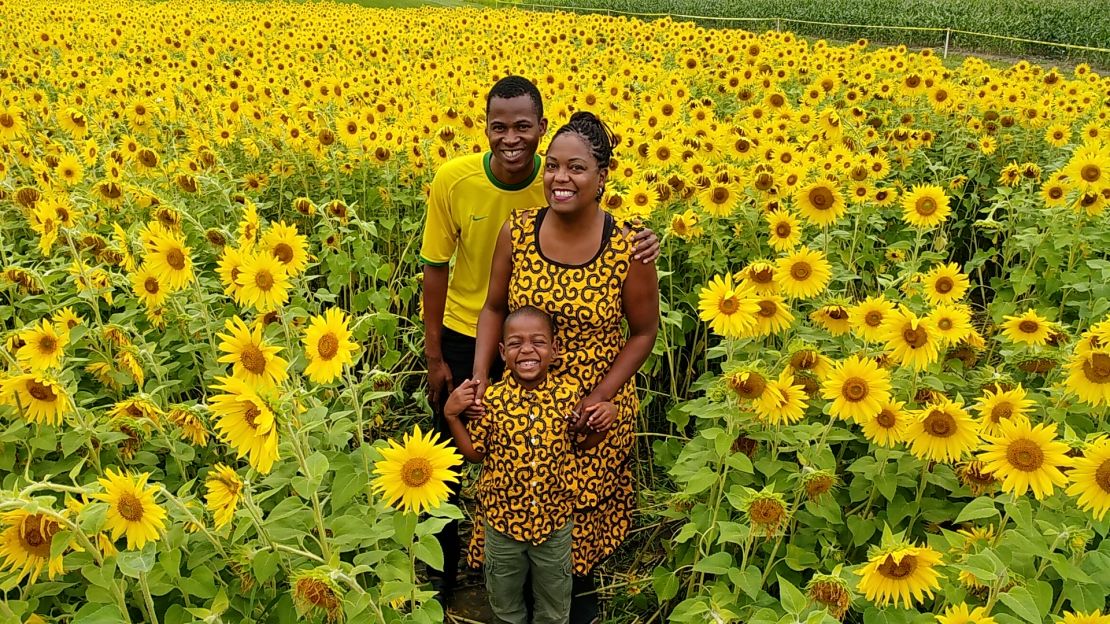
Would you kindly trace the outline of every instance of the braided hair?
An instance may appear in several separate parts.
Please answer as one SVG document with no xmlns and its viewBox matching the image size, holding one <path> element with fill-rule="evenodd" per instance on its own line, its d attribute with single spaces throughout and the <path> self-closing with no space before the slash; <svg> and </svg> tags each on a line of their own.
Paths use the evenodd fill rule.
<svg viewBox="0 0 1110 624">
<path fill-rule="evenodd" d="M 618 144 L 615 136 L 608 126 L 593 113 L 588 111 L 578 111 L 573 114 L 568 122 L 564 125 L 554 134 L 553 139 L 567 133 L 573 133 L 581 136 L 590 147 L 591 152 L 601 169 L 605 169 L 609 167 L 614 149 Z"/>
</svg>

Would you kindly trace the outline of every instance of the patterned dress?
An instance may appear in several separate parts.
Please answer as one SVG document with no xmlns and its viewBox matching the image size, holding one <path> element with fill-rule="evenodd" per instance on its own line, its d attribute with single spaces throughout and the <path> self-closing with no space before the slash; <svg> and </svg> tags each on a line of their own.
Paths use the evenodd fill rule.
<svg viewBox="0 0 1110 624">
<path fill-rule="evenodd" d="M 511 217 L 512 256 L 513 267 L 508 296 L 510 311 L 529 304 L 548 312 L 555 320 L 560 354 L 553 364 L 552 372 L 576 380 L 587 395 L 602 380 L 624 345 L 622 291 L 631 263 L 632 244 L 608 213 L 598 252 L 592 260 L 581 266 L 571 266 L 551 261 L 543 255 L 538 242 L 540 225 L 548 211 L 544 208 L 517 212 Z M 592 449 L 574 452 L 577 499 L 573 516 L 573 559 L 576 574 L 586 575 L 622 543 L 630 527 L 635 501 L 631 461 L 638 401 L 633 380 L 628 380 L 611 400 L 617 408 L 617 419 L 602 443 Z"/>
</svg>

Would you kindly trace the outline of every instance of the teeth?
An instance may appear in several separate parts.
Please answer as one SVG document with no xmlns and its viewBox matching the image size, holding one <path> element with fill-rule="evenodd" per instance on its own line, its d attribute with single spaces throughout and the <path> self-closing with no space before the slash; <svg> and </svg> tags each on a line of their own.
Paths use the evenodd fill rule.
<svg viewBox="0 0 1110 624">
<path fill-rule="evenodd" d="M 574 191 L 564 190 L 554 190 L 553 193 L 555 197 L 563 199 L 568 198 L 574 195 Z"/>
<path fill-rule="evenodd" d="M 522 153 L 523 150 L 516 149 L 518 150 L 506 150 L 502 152 L 506 157 L 510 159 L 515 158 Z"/>
</svg>

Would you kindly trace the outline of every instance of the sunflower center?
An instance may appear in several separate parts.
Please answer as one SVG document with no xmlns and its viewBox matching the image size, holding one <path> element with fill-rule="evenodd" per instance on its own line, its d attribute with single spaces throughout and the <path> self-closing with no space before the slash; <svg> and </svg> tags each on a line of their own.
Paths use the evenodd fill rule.
<svg viewBox="0 0 1110 624">
<path fill-rule="evenodd" d="M 34 514 L 24 518 L 21 524 L 20 533 L 23 549 L 30 552 L 33 556 L 44 559 L 49 559 L 52 539 L 59 529 L 59 525 L 45 518 L 40 514 Z"/>
<path fill-rule="evenodd" d="M 274 278 L 271 272 L 267 270 L 259 270 L 255 276 L 255 283 L 258 288 L 263 291 L 268 291 L 272 289 L 274 285 Z"/>
<path fill-rule="evenodd" d="M 882 324 L 883 318 L 883 314 L 875 309 L 866 313 L 864 320 L 865 324 L 872 328 L 878 327 Z"/>
<path fill-rule="evenodd" d="M 1110 355 L 1102 353 L 1094 353 L 1084 361 L 1082 368 L 1084 375 L 1089 382 L 1101 384 L 1110 383 Z"/>
<path fill-rule="evenodd" d="M 27 392 L 35 399 L 39 401 L 49 402 L 53 402 L 57 397 L 52 388 L 35 380 L 31 380 L 27 385 Z"/>
<path fill-rule="evenodd" d="M 777 525 L 783 518 L 785 514 L 782 504 L 772 499 L 761 499 L 752 502 L 749 508 L 749 515 L 754 524 L 765 525 Z"/>
<path fill-rule="evenodd" d="M 401 469 L 401 477 L 406 486 L 412 488 L 420 487 L 427 483 L 431 478 L 432 474 L 432 467 L 428 460 L 422 457 L 413 457 L 406 461 Z"/>
<path fill-rule="evenodd" d="M 155 277 L 151 276 L 146 278 L 143 283 L 144 290 L 152 295 L 156 294 L 160 291 L 160 287 L 159 283 Z"/>
<path fill-rule="evenodd" d="M 895 426 L 897 420 L 895 414 L 891 411 L 887 409 L 882 409 L 876 418 L 876 422 L 883 428 L 888 429 Z"/>
<path fill-rule="evenodd" d="M 251 343 L 241 351 L 240 358 L 240 363 L 250 372 L 256 375 L 261 375 L 266 371 L 267 360 L 265 355 L 259 347 Z"/>
<path fill-rule="evenodd" d="M 948 331 L 954 328 L 954 324 L 952 319 L 946 317 L 942 318 L 938 321 L 938 327 L 943 331 Z"/>
<path fill-rule="evenodd" d="M 935 282 L 934 289 L 941 294 L 946 294 L 952 291 L 955 285 L 953 279 L 947 276 L 942 276 Z"/>
<path fill-rule="evenodd" d="M 251 404 L 249 408 L 244 413 L 244 418 L 250 427 L 257 428 L 256 420 L 261 414 L 261 410 L 255 405 Z"/>
<path fill-rule="evenodd" d="M 827 314 L 829 318 L 834 320 L 841 321 L 847 319 L 848 315 L 847 311 L 843 307 L 835 306 L 836 307 L 827 308 Z"/>
<path fill-rule="evenodd" d="M 930 411 L 923 424 L 926 432 L 933 437 L 946 438 L 955 434 L 957 429 L 957 424 L 954 418 L 949 414 L 943 411 L 934 409 Z"/>
<path fill-rule="evenodd" d="M 738 377 L 733 377 L 731 385 L 732 389 L 742 398 L 747 399 L 754 399 L 760 397 L 764 392 L 766 385 L 765 379 L 760 375 L 756 373 L 749 373 L 746 378 L 742 379 Z"/>
<path fill-rule="evenodd" d="M 825 187 L 819 187 L 812 190 L 809 194 L 810 203 L 818 210 L 826 210 L 832 207 L 834 203 L 834 199 L 832 191 Z"/>
<path fill-rule="evenodd" d="M 713 203 L 718 204 L 723 204 L 728 201 L 730 195 L 728 189 L 723 187 L 714 187 L 711 198 Z"/>
<path fill-rule="evenodd" d="M 1097 468 L 1095 475 L 1095 483 L 1105 492 L 1110 494 L 1110 460 L 1106 460 Z"/>
<path fill-rule="evenodd" d="M 289 264 L 292 260 L 294 256 L 294 252 L 291 246 L 283 242 L 275 245 L 272 252 L 275 258 L 284 264 Z"/>
<path fill-rule="evenodd" d="M 124 519 L 130 522 L 138 522 L 142 520 L 144 515 L 144 511 L 142 503 L 134 494 L 127 492 L 121 495 L 117 503 L 117 511 Z"/>
<path fill-rule="evenodd" d="M 869 392 L 869 388 L 866 380 L 858 377 L 851 377 L 844 382 L 842 388 L 842 396 L 847 400 L 851 402 L 857 402 L 862 400 L 868 396 Z"/>
<path fill-rule="evenodd" d="M 793 264 L 790 269 L 790 273 L 793 278 L 798 281 L 804 281 L 808 279 L 812 273 L 812 267 L 808 262 L 802 261 Z"/>
<path fill-rule="evenodd" d="M 921 326 L 915 327 L 917 328 L 907 327 L 902 331 L 902 336 L 905 341 L 910 347 L 915 349 L 920 348 L 926 345 L 928 341 L 928 337 L 927 333 Z"/>
<path fill-rule="evenodd" d="M 912 555 L 907 555 L 902 558 L 900 562 L 895 562 L 893 556 L 889 555 L 878 568 L 878 572 L 883 576 L 889 579 L 901 580 L 911 576 L 917 567 L 916 557 Z"/>
<path fill-rule="evenodd" d="M 329 332 L 320 337 L 317 344 L 317 350 L 321 359 L 328 360 L 334 358 L 338 351 L 339 341 L 334 333 Z"/>
<path fill-rule="evenodd" d="M 772 282 L 773 278 L 773 270 L 769 267 L 764 267 L 749 272 L 749 278 L 754 282 L 758 284 L 768 284 Z"/>
<path fill-rule="evenodd" d="M 935 200 L 929 197 L 925 197 L 918 200 L 915 204 L 915 211 L 920 215 L 925 217 L 933 215 L 937 210 L 938 206 Z"/>
<path fill-rule="evenodd" d="M 776 315 L 778 308 L 777 304 L 773 301 L 769 300 L 763 300 L 759 302 L 759 310 L 758 314 L 763 317 L 768 318 L 774 317 Z"/>
<path fill-rule="evenodd" d="M 186 264 L 185 261 L 185 257 L 181 250 L 175 248 L 168 251 L 166 255 L 166 263 L 172 268 L 179 271 L 184 269 Z"/>
<path fill-rule="evenodd" d="M 325 583 L 319 580 L 310 578 L 303 578 L 298 581 L 296 586 L 297 592 L 301 597 L 309 603 L 319 608 L 331 611 L 337 608 L 338 604 L 338 600 L 333 590 Z"/>
<path fill-rule="evenodd" d="M 54 337 L 47 335 L 39 337 L 38 345 L 41 352 L 45 354 L 53 353 L 57 347 L 57 341 Z"/>
<path fill-rule="evenodd" d="M 1026 472 L 1031 472 L 1040 468 L 1044 463 L 1044 454 L 1042 450 L 1035 441 L 1027 439 L 1016 439 L 1008 447 L 1006 453 L 1007 460 L 1013 467 Z"/>
<path fill-rule="evenodd" d="M 723 314 L 730 315 L 734 314 L 740 309 L 739 301 L 736 295 L 730 295 L 722 299 L 719 306 L 720 310 Z"/>
<path fill-rule="evenodd" d="M 1089 183 L 1097 182 L 1101 176 L 1101 170 L 1096 164 L 1087 164 L 1081 169 L 1080 174 L 1083 180 Z"/>
<path fill-rule="evenodd" d="M 15 120 L 13 116 L 7 113 L 2 113 L 4 114 L 0 114 L 0 127 L 8 128 L 12 128 L 15 124 Z"/>
<path fill-rule="evenodd" d="M 777 237 L 782 238 L 787 238 L 791 235 L 792 231 L 790 224 L 784 222 L 776 225 L 775 228 L 775 233 Z"/>
<path fill-rule="evenodd" d="M 1036 321 L 1030 320 L 1024 320 L 1019 323 L 1018 328 L 1020 332 L 1030 334 L 1035 333 L 1039 330 L 1040 326 Z"/>
</svg>

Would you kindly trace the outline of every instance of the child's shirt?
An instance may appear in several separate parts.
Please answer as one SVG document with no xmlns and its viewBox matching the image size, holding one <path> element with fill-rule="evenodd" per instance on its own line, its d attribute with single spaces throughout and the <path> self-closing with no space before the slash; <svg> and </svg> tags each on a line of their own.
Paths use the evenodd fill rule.
<svg viewBox="0 0 1110 624">
<path fill-rule="evenodd" d="M 490 387 L 484 396 L 485 414 L 469 422 L 468 428 L 475 450 L 486 454 L 477 490 L 484 520 L 494 529 L 519 541 L 540 544 L 569 521 L 575 500 L 573 485 L 574 456 L 573 447 L 575 436 L 567 417 L 580 397 L 576 386 L 548 375 L 537 388 L 530 390 L 523 387 L 508 373 L 502 381 Z"/>
</svg>

